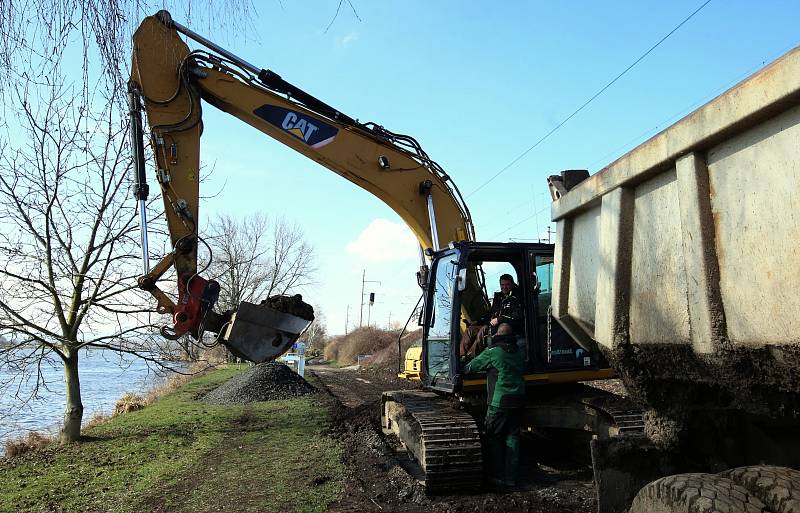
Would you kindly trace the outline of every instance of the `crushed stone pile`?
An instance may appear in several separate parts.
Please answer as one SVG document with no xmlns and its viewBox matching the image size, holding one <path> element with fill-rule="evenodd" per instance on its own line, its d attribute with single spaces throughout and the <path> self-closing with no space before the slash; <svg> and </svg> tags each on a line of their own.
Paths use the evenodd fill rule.
<svg viewBox="0 0 800 513">
<path fill-rule="evenodd" d="M 243 404 L 253 402 L 290 399 L 315 392 L 315 388 L 284 364 L 276 362 L 268 362 L 257 365 L 235 376 L 204 396 L 202 401 L 213 404 Z"/>
<path fill-rule="evenodd" d="M 314 317 L 313 307 L 302 300 L 302 295 L 298 294 L 292 296 L 284 295 L 280 295 L 272 296 L 261 302 L 261 304 L 273 309 L 299 317 L 306 320 L 313 321 Z"/>
</svg>

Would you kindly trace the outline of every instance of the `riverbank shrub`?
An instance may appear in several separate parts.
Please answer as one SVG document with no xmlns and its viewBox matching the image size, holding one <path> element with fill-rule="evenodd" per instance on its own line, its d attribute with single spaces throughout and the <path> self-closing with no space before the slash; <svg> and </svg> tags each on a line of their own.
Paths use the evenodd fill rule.
<svg viewBox="0 0 800 513">
<path fill-rule="evenodd" d="M 53 442 L 54 438 L 35 431 L 33 431 L 22 437 L 6 441 L 4 445 L 5 453 L 5 458 L 9 459 L 17 457 L 41 448 Z"/>
<path fill-rule="evenodd" d="M 396 330 L 387 330 L 371 327 L 365 327 L 354 330 L 349 334 L 332 338 L 325 347 L 324 356 L 326 360 L 335 361 L 342 365 L 352 365 L 357 363 L 358 355 L 372 355 L 362 363 L 366 366 L 384 369 L 395 369 L 397 362 L 397 339 L 400 332 Z M 401 342 L 401 350 L 403 355 L 410 346 L 421 343 L 421 330 L 403 334 Z"/>
<path fill-rule="evenodd" d="M 351 365 L 357 363 L 358 355 L 371 355 L 392 344 L 396 343 L 397 337 L 399 332 L 386 330 L 370 327 L 363 327 L 354 330 L 347 335 L 335 337 L 325 346 L 325 358 L 329 360 L 334 360 L 343 365 Z"/>
<path fill-rule="evenodd" d="M 396 371 L 398 364 L 398 353 L 397 336 L 395 335 L 391 343 L 379 350 L 373 353 L 373 355 L 364 362 L 364 366 L 378 369 Z M 406 352 L 411 346 L 421 346 L 422 333 L 421 329 L 416 331 L 405 333 L 400 342 L 400 361 L 404 361 Z"/>
<path fill-rule="evenodd" d="M 324 359 L 328 361 L 338 361 L 338 353 L 341 342 L 342 336 L 331 338 L 331 340 L 325 345 L 323 352 Z"/>
<path fill-rule="evenodd" d="M 118 415 L 139 410 L 145 407 L 146 403 L 144 398 L 137 394 L 126 392 L 123 396 L 118 399 L 115 405 L 113 415 Z"/>
<path fill-rule="evenodd" d="M 95 412 L 90 416 L 88 420 L 83 423 L 82 428 L 83 430 L 90 429 L 96 426 L 108 421 L 112 416 L 105 414 L 101 412 Z"/>
</svg>

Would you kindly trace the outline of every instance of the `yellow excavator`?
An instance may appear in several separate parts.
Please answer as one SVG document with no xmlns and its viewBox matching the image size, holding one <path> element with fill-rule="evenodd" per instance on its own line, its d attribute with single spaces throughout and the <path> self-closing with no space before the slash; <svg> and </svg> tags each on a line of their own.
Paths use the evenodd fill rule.
<svg viewBox="0 0 800 513">
<path fill-rule="evenodd" d="M 553 322 L 550 306 L 554 248 L 552 244 L 477 242 L 469 211 L 451 177 L 429 157 L 414 138 L 389 131 L 378 123 L 361 123 L 288 82 L 272 71 L 256 67 L 174 21 L 165 10 L 145 19 L 134 35 L 132 73 L 129 90 L 137 175 L 136 195 L 144 229 L 147 192 L 141 112 L 146 112 L 173 251 L 140 278 L 140 286 L 154 295 L 160 312 L 172 314 L 174 323 L 161 331 L 168 337 L 212 332 L 236 354 L 256 362 L 271 360 L 286 350 L 309 322 L 290 308 L 276 309 L 268 305 L 242 304 L 233 314 L 213 311 L 219 285 L 198 275 L 197 248 L 203 241 L 198 231 L 200 166 L 199 155 L 203 101 L 230 114 L 380 198 L 406 222 L 420 243 L 420 268 L 416 278 L 423 290 L 423 309 L 418 321 L 424 333 L 419 357 L 407 360 L 407 367 L 417 366 L 423 386 L 421 390 L 385 392 L 381 412 L 384 432 L 396 434 L 422 470 L 429 493 L 474 489 L 482 483 L 481 417 L 485 409 L 485 375 L 463 375 L 459 346 L 466 323 L 482 316 L 490 309 L 487 279 L 496 268 L 513 275 L 525 309 L 524 327 L 517 340 L 527 358 L 526 382 L 537 389 L 527 406 L 523 429 L 567 429 L 585 438 L 608 439 L 642 431 L 642 413 L 617 397 L 577 383 L 615 376 L 593 341 L 580 336 L 581 331 Z M 157 285 L 158 280 L 173 264 L 178 274 L 178 302 L 173 302 Z M 588 174 L 584 172 L 564 172 L 560 186 L 569 187 Z M 190 50 L 180 34 L 204 46 L 206 50 Z M 147 262 L 146 232 L 143 228 L 143 252 Z"/>
</svg>

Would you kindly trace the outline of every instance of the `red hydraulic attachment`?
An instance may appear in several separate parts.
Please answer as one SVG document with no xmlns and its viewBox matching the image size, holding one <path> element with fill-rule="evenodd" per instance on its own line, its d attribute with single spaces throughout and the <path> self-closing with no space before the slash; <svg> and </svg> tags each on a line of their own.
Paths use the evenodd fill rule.
<svg viewBox="0 0 800 513">
<path fill-rule="evenodd" d="M 174 332 L 171 336 L 190 332 L 197 340 L 201 326 L 206 315 L 216 302 L 219 296 L 220 287 L 217 281 L 207 280 L 197 275 L 182 275 L 178 281 L 179 285 L 178 289 L 179 297 L 173 314 Z M 162 327 L 162 334 L 167 335 Z"/>
</svg>

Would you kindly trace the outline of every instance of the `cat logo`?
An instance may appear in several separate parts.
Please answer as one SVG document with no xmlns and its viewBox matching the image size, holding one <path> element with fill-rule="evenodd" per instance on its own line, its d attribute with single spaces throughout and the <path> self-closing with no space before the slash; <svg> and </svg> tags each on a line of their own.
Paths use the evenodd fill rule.
<svg viewBox="0 0 800 513">
<path fill-rule="evenodd" d="M 273 105 L 264 105 L 254 110 L 255 114 L 271 124 L 290 134 L 315 149 L 319 149 L 333 141 L 339 129 L 321 121 L 309 118 L 298 112 Z"/>
<path fill-rule="evenodd" d="M 290 111 L 286 115 L 282 123 L 281 127 L 290 133 L 303 140 L 308 142 L 313 133 L 318 130 L 319 127 L 303 118 L 299 118 L 298 115 Z"/>
</svg>

